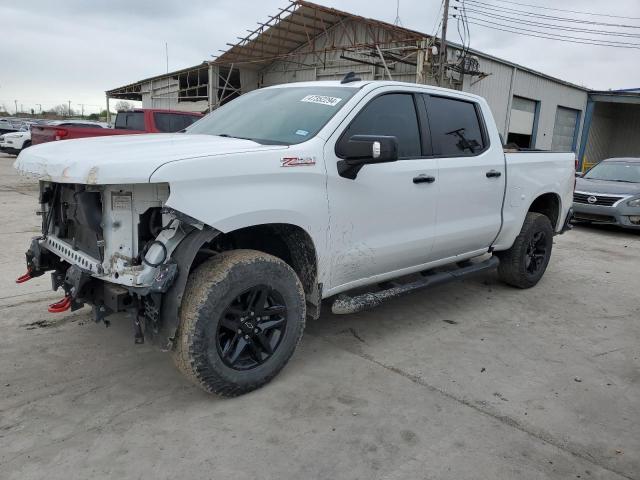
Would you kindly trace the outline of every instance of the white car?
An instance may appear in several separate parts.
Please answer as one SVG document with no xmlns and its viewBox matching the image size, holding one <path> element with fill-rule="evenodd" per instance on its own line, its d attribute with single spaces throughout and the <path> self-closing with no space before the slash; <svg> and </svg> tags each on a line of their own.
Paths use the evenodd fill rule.
<svg viewBox="0 0 640 480">
<path fill-rule="evenodd" d="M 288 361 L 302 335 L 306 318 L 319 318 L 322 299 L 333 298 L 333 313 L 350 313 L 373 307 L 388 298 L 495 267 L 503 281 L 518 288 L 534 287 L 541 278 L 550 259 L 554 235 L 568 228 L 575 174 L 573 153 L 522 152 L 505 154 L 487 101 L 471 94 L 422 85 L 384 81 L 361 81 L 350 74 L 343 81 L 296 83 L 255 90 L 232 101 L 187 128 L 186 133 L 100 137 L 37 145 L 21 153 L 14 165 L 21 172 L 39 177 L 43 234 L 33 239 L 27 255 L 27 272 L 18 282 L 51 271 L 54 288 L 63 288 L 64 298 L 50 306 L 52 313 L 92 305 L 96 321 L 116 312 L 131 312 L 138 343 L 148 338 L 172 351 L 178 368 L 207 391 L 232 397 L 255 389 L 270 381 Z"/>
<path fill-rule="evenodd" d="M 22 150 L 31 146 L 31 132 L 29 126 L 23 126 L 20 131 L 0 135 L 0 151 L 11 154 L 18 155 Z"/>
</svg>

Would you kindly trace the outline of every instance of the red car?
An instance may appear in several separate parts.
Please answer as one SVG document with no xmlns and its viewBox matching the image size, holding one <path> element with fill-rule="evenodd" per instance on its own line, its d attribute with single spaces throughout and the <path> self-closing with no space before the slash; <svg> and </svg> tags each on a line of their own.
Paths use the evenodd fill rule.
<svg viewBox="0 0 640 480">
<path fill-rule="evenodd" d="M 55 125 L 32 125 L 31 130 L 31 139 L 32 145 L 59 140 L 65 140 L 99 136 L 154 133 L 172 133 L 180 131 L 200 119 L 203 115 L 198 113 L 182 112 L 169 110 L 149 109 L 136 109 L 131 111 L 118 112 L 115 122 L 115 128 L 104 128 L 87 126 Z"/>
</svg>

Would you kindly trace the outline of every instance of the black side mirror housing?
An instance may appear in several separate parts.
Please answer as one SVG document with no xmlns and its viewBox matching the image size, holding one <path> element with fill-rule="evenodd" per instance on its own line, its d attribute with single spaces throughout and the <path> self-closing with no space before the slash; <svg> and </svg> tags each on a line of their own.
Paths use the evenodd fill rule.
<svg viewBox="0 0 640 480">
<path fill-rule="evenodd" d="M 364 165 L 369 164 L 397 161 L 398 157 L 398 142 L 397 137 L 393 136 L 367 135 L 353 135 L 341 149 L 340 154 L 344 159 L 339 161 L 337 165 L 339 174 L 344 178 L 355 179 L 359 171 Z"/>
</svg>

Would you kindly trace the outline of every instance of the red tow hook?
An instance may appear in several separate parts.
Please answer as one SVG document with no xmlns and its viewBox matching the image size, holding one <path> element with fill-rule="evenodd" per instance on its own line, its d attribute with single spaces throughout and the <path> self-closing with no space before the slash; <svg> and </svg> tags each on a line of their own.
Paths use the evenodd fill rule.
<svg viewBox="0 0 640 480">
<path fill-rule="evenodd" d="M 15 281 L 18 284 L 23 283 L 33 278 L 31 275 L 30 271 L 26 271 L 28 272 L 18 277 Z"/>
<path fill-rule="evenodd" d="M 59 301 L 49 305 L 48 310 L 51 313 L 59 313 L 63 312 L 67 310 L 71 307 L 71 296 L 67 295 Z"/>
</svg>

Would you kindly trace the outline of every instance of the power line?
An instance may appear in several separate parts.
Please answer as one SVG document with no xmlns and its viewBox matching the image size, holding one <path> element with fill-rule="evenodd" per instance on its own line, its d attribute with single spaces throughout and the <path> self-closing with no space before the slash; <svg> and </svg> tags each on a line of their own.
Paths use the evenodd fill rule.
<svg viewBox="0 0 640 480">
<path fill-rule="evenodd" d="M 530 20 L 524 20 L 509 16 L 501 15 L 494 13 L 486 13 L 481 10 L 476 10 L 471 8 L 467 8 L 468 11 L 472 13 L 493 19 L 499 18 L 503 21 L 506 21 L 533 26 L 541 28 L 554 29 L 558 29 L 573 32 L 595 34 L 593 35 L 614 36 L 629 38 L 640 38 L 640 33 L 617 32 L 609 30 L 596 30 L 570 26 L 557 24 L 552 24 Z"/>
<path fill-rule="evenodd" d="M 471 21 L 467 23 L 490 29 L 532 37 L 547 39 L 571 43 L 601 46 L 619 48 L 636 49 L 640 49 L 640 44 L 634 45 L 623 45 L 605 44 L 587 39 L 585 41 L 563 38 L 559 38 L 551 36 L 552 35 L 545 32 L 540 32 L 546 34 L 540 35 L 529 33 L 524 33 L 520 30 L 513 30 L 508 28 L 516 28 L 505 25 L 498 24 L 506 28 L 500 28 Z"/>
<path fill-rule="evenodd" d="M 444 0 L 442 0 L 441 4 L 436 15 L 436 20 L 432 29 L 432 37 L 436 35 L 437 31 L 439 30 L 442 23 L 443 18 L 441 14 L 441 12 L 443 9 L 444 4 Z"/>
<path fill-rule="evenodd" d="M 565 22 L 576 23 L 624 28 L 640 29 L 640 26 L 636 25 L 618 24 L 585 20 L 547 15 L 539 13 L 525 11 L 517 9 L 513 9 L 504 7 L 500 7 L 476 0 L 466 0 L 470 3 L 478 8 L 500 13 L 507 12 L 530 17 L 543 18 L 549 20 L 561 21 Z M 461 0 L 454 0 L 458 2 Z"/>
<path fill-rule="evenodd" d="M 640 47 L 640 43 L 623 42 L 615 40 L 609 40 L 597 39 L 581 37 L 576 37 L 553 33 L 536 30 L 533 30 L 521 27 L 516 27 L 520 30 L 536 33 L 571 39 L 584 40 L 598 42 L 604 44 L 611 44 L 628 45 Z M 499 26 L 502 26 L 512 28 L 516 28 L 509 25 L 505 25 L 501 23 L 493 22 L 489 20 L 479 19 L 474 19 L 474 20 L 483 22 Z"/>
<path fill-rule="evenodd" d="M 493 0 L 493 1 L 510 5 L 515 5 L 535 8 L 540 9 L 570 13 L 593 16 L 605 17 L 614 18 L 621 18 L 631 20 L 640 20 L 640 17 L 631 17 L 625 16 L 591 12 L 570 10 L 530 4 L 514 2 L 510 0 Z"/>
</svg>

